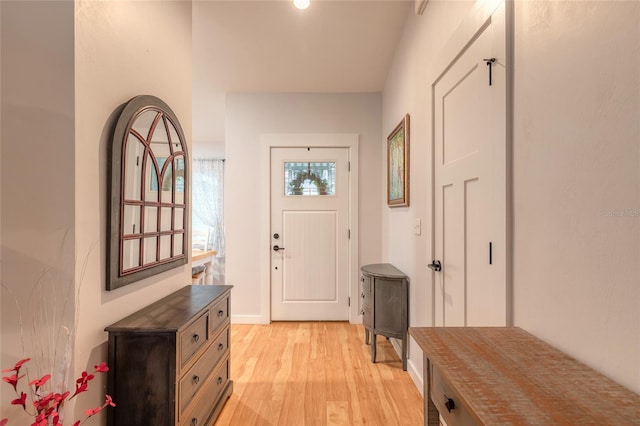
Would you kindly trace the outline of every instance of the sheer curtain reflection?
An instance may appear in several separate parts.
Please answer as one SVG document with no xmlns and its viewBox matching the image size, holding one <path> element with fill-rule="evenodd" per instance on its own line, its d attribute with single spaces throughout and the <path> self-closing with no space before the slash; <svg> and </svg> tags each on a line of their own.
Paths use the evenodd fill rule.
<svg viewBox="0 0 640 426">
<path fill-rule="evenodd" d="M 192 166 L 192 248 L 208 250 L 213 249 L 217 251 L 213 264 L 214 270 L 214 284 L 224 284 L 225 245 L 224 236 L 223 205 L 224 159 L 194 159 Z"/>
</svg>

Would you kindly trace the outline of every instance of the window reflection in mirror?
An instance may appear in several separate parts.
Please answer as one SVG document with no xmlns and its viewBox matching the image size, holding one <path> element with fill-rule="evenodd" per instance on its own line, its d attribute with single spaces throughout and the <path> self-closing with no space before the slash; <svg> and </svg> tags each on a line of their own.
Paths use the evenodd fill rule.
<svg viewBox="0 0 640 426">
<path fill-rule="evenodd" d="M 186 263 L 186 246 L 187 212 L 188 156 L 186 142 L 177 117 L 164 102 L 154 96 L 137 96 L 125 105 L 115 128 L 112 149 L 111 186 L 109 232 L 109 261 L 107 289 L 111 290 Z"/>
</svg>

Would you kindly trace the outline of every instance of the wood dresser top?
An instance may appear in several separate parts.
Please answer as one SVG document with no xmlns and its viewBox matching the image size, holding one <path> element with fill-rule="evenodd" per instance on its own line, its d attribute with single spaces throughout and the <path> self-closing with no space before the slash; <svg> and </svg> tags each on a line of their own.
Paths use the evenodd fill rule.
<svg viewBox="0 0 640 426">
<path fill-rule="evenodd" d="M 556 425 L 640 425 L 640 396 L 634 393 L 518 327 L 413 327 L 409 331 L 430 361 L 459 394 L 464 403 L 482 424 Z"/>
<path fill-rule="evenodd" d="M 105 328 L 109 332 L 175 332 L 208 305 L 217 299 L 222 297 L 231 290 L 233 286 L 223 285 L 188 285 L 136 312 Z"/>
</svg>

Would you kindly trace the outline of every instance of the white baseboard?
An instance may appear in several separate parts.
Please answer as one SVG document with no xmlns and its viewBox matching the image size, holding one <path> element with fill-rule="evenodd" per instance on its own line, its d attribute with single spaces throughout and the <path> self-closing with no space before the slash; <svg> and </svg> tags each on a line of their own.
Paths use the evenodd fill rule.
<svg viewBox="0 0 640 426">
<path fill-rule="evenodd" d="M 396 352 L 401 359 L 402 355 L 401 357 L 402 344 L 402 340 L 394 338 L 389 338 L 389 340 Z"/>
<path fill-rule="evenodd" d="M 411 378 L 414 384 L 417 388 L 421 395 L 424 397 L 424 388 L 423 384 L 422 371 L 418 371 L 418 370 L 412 361 L 409 357 L 410 340 L 407 348 L 407 371 Z M 401 359 L 402 344 L 402 340 L 393 338 L 390 338 L 389 340 L 397 354 Z"/>
<path fill-rule="evenodd" d="M 231 324 L 255 324 L 266 325 L 271 323 L 271 321 L 265 318 L 261 315 L 231 315 Z M 362 320 L 360 316 L 354 321 L 349 322 L 352 324 L 362 324 Z"/>
<path fill-rule="evenodd" d="M 424 384 L 423 380 L 422 373 L 418 371 L 418 370 L 412 361 L 408 358 L 407 366 L 407 370 L 414 384 L 417 388 L 420 394 L 424 397 Z"/>
<path fill-rule="evenodd" d="M 268 324 L 271 322 L 265 320 L 262 315 L 232 315 L 230 321 L 231 319 L 231 324 Z"/>
</svg>

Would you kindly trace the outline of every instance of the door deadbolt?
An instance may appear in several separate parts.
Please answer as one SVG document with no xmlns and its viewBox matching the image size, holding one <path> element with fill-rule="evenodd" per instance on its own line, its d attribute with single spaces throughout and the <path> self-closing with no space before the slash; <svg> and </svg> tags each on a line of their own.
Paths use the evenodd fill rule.
<svg viewBox="0 0 640 426">
<path fill-rule="evenodd" d="M 280 237 L 278 233 L 274 233 L 273 236 L 274 239 L 279 239 L 279 237 Z"/>
</svg>

